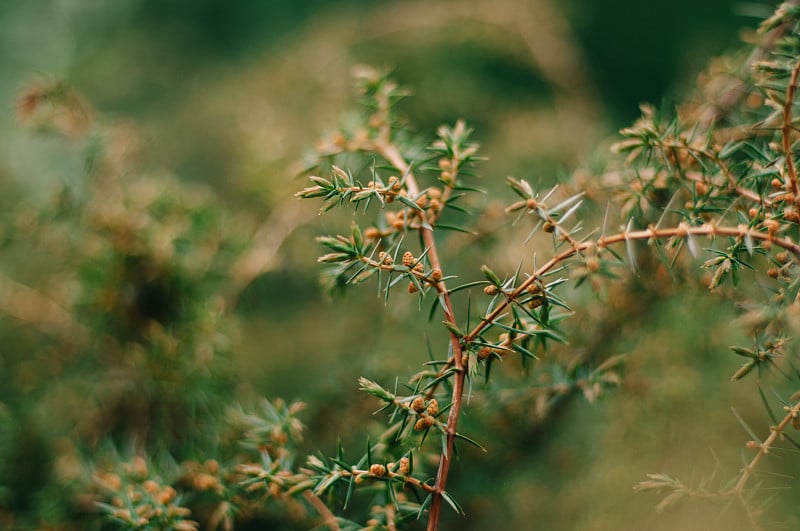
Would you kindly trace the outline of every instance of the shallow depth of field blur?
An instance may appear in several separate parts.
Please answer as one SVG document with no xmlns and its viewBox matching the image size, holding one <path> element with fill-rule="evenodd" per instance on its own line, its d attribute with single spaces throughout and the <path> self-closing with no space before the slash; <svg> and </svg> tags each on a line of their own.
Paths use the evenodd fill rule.
<svg viewBox="0 0 800 531">
<path fill-rule="evenodd" d="M 321 286 L 315 235 L 349 226 L 342 214 L 317 216 L 318 204 L 292 197 L 307 182 L 297 175 L 317 138 L 338 126 L 354 108 L 351 71 L 359 63 L 389 68 L 414 94 L 400 105 L 416 132 L 430 139 L 438 125 L 466 119 L 487 158 L 478 170 L 488 191 L 482 222 L 497 228 L 484 241 L 468 243 L 456 233 L 443 244 L 444 259 L 467 281 L 489 257 L 496 269 L 514 270 L 524 237 L 503 219 L 502 206 L 512 199 L 503 182 L 509 174 L 545 187 L 602 166 L 614 133 L 636 118 L 640 101 L 669 106 L 681 100 L 712 57 L 739 46 L 741 36 L 774 6 L 725 0 L 654 3 L 627 0 L 305 1 L 121 0 L 117 1 L 35 0 L 0 3 L 0 371 L 0 527 L 55 525 L 75 518 L 61 480 L 77 476 L 94 449 L 189 438 L 206 427 L 181 425 L 182 408 L 204 403 L 210 414 L 261 396 L 305 401 L 306 450 L 333 454 L 338 437 L 357 454 L 380 419 L 372 414 L 378 405 L 356 390 L 360 375 L 388 385 L 415 372 L 427 358 L 426 336 L 434 347 L 445 344 L 444 329 L 417 313 L 416 304 L 395 296 L 386 307 L 370 282 L 331 300 Z M 542 422 L 531 403 L 496 411 L 487 396 L 522 379 L 519 363 L 511 360 L 485 395 L 479 389 L 465 410 L 465 430 L 489 451 L 464 450 L 448 485 L 465 508 L 467 518 L 445 513 L 445 529 L 554 529 L 747 529 L 746 524 L 710 505 L 687 504 L 657 515 L 658 496 L 631 492 L 646 473 L 666 471 L 693 480 L 736 472 L 746 438 L 730 407 L 763 431 L 769 423 L 748 382 L 733 387 L 728 380 L 739 362 L 726 348 L 740 338 L 731 326 L 732 308 L 700 290 L 683 292 L 666 279 L 664 289 L 642 288 L 648 299 L 601 306 L 584 290 L 574 295 L 576 346 L 605 311 L 623 315 L 599 345 L 614 354 L 629 354 L 623 385 L 594 403 L 575 397 Z M 77 116 L 24 107 L 41 88 L 56 86 L 79 107 Z M 160 357 L 131 347 L 145 337 Z M 164 443 L 179 460 L 194 450 Z M 142 212 L 155 203 L 164 215 L 155 221 Z M 208 362 L 207 353 L 224 352 L 224 361 Z M 216 380 L 207 371 L 224 371 Z"/>
</svg>

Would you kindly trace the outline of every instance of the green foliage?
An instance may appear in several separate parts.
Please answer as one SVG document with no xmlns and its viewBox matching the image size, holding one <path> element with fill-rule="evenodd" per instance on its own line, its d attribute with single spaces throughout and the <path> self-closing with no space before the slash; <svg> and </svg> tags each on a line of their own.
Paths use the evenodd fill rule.
<svg viewBox="0 0 800 531">
<path fill-rule="evenodd" d="M 599 277 L 614 277 L 627 266 L 637 276 L 655 276 L 662 267 L 674 276 L 702 256 L 709 290 L 719 291 L 728 279 L 737 290 L 728 295 L 761 312 L 762 319 L 750 327 L 757 350 L 734 345 L 731 350 L 750 359 L 730 378 L 737 382 L 758 367 L 760 374 L 775 366 L 792 381 L 792 360 L 782 367 L 791 319 L 782 313 L 796 302 L 798 278 L 791 271 L 798 255 L 800 191 L 794 162 L 793 109 L 800 65 L 792 6 L 786 5 L 759 29 L 769 44 L 763 51 L 779 59 L 754 61 L 753 78 L 745 81 L 718 73 L 719 98 L 735 101 L 726 108 L 714 108 L 715 100 L 689 103 L 670 119 L 645 106 L 641 120 L 621 132 L 624 138 L 613 150 L 627 156 L 618 168 L 610 167 L 595 186 L 601 191 L 615 191 L 620 216 L 608 217 L 608 210 L 601 226 L 587 233 L 579 214 L 585 192 L 563 194 L 557 187 L 540 194 L 525 180 L 509 179 L 510 188 L 521 198 L 505 210 L 518 213 L 517 221 L 534 218 L 526 242 L 540 230 L 552 235 L 553 249 L 546 261 L 524 273 L 522 264 L 504 280 L 487 265 L 481 267 L 489 300 L 471 327 L 475 303 L 470 297 L 466 309 L 453 305 L 440 263 L 440 215 L 459 192 L 476 190 L 466 182 L 477 148 L 474 144 L 465 149 L 467 129 L 460 121 L 452 130 L 441 129 L 432 149 L 438 149 L 438 169 L 420 148 L 394 142 L 408 136 L 393 132 L 398 123 L 391 110 L 395 85 L 379 72 L 368 72 L 365 122 L 357 141 L 340 142 L 322 153 L 319 169 L 332 168 L 332 178 L 310 177 L 316 185 L 297 194 L 303 198 L 326 197 L 325 211 L 338 204 L 377 198 L 388 225 L 361 230 L 354 222 L 350 237 L 340 235 L 321 238 L 319 242 L 335 252 L 321 257 L 319 261 L 343 264 L 332 272 L 338 287 L 364 280 L 375 273 L 388 273 L 388 279 L 378 287 L 387 294 L 401 279 L 409 281 L 408 292 L 436 298 L 450 341 L 446 352 L 432 358 L 429 369 L 414 375 L 405 387 L 422 396 L 401 397 L 362 377 L 361 388 L 395 408 L 387 426 L 400 448 L 425 448 L 412 433 L 437 427 L 442 441 L 428 451 L 439 454 L 437 475 L 416 480 L 432 486 L 427 529 L 438 529 L 442 501 L 462 512 L 445 489 L 453 456 L 461 410 L 478 374 L 488 381 L 492 362 L 516 352 L 527 362 L 548 357 L 548 340 L 567 342 L 555 326 L 574 312 L 555 289 L 574 278 L 577 286 L 587 280 L 600 291 Z M 688 496 L 728 498 L 741 507 L 754 527 L 763 508 L 758 486 L 747 485 L 757 464 L 790 423 L 795 423 L 797 402 L 782 397 L 786 413 L 764 443 L 741 421 L 755 441 L 747 446 L 757 451 L 736 478 L 712 495 L 703 488 L 693 490 L 665 475 L 654 475 L 638 489 L 673 491 L 659 506 L 660 510 Z M 613 369 L 620 359 L 611 356 L 597 366 L 576 355 L 555 372 L 584 376 L 556 384 L 566 393 L 576 385 L 592 401 L 606 384 L 620 381 Z M 337 167 L 337 158 L 351 151 L 372 156 L 367 187 L 359 185 L 359 177 Z M 739 285 L 746 270 L 760 273 L 767 297 Z M 425 399 L 436 400 L 449 412 L 445 423 L 422 414 Z M 646 241 L 656 249 L 660 262 L 644 265 L 636 241 Z M 418 232 L 421 255 L 417 259 L 405 239 L 409 231 Z M 384 185 L 378 169 L 386 165 L 389 172 L 400 172 Z M 710 247 L 700 249 L 696 240 L 701 236 L 710 239 Z M 409 409 L 420 414 L 409 431 Z M 608 233 L 608 224 L 624 226 L 620 232 Z M 748 102 L 748 110 L 741 112 L 735 102 Z M 768 268 L 769 260 L 782 267 Z"/>
<path fill-rule="evenodd" d="M 506 487 L 513 520 L 543 497 L 525 490 L 540 473 L 564 476 L 537 450 L 535 432 L 570 438 L 609 411 L 599 400 L 621 394 L 620 404 L 636 401 L 627 392 L 637 384 L 635 360 L 657 356 L 642 345 L 620 347 L 627 329 L 641 327 L 650 297 L 677 287 L 686 295 L 705 287 L 737 313 L 736 327 L 750 336 L 721 339 L 745 364 L 723 376 L 740 387 L 754 383 L 770 427 L 761 429 L 734 408 L 733 416 L 748 436 L 740 470 L 722 467 L 703 479 L 681 480 L 673 472 L 648 474 L 634 490 L 667 492 L 655 508 L 662 513 L 694 498 L 725 506 L 738 522 L 756 529 L 773 520 L 793 525 L 792 497 L 772 492 L 782 481 L 766 474 L 771 452 L 800 448 L 789 432 L 800 427 L 796 361 L 791 338 L 797 334 L 800 195 L 796 166 L 795 97 L 800 69 L 796 5 L 787 3 L 762 25 L 754 53 L 714 64 L 693 97 L 673 112 L 643 106 L 641 119 L 625 130 L 601 172 L 577 172 L 571 182 L 545 187 L 530 178 L 507 178 L 510 201 L 486 179 L 473 131 L 460 119 L 427 137 L 414 131 L 402 114 L 406 91 L 385 70 L 355 69 L 360 111 L 320 141 L 307 166 L 311 183 L 296 196 L 321 202 L 331 235 L 317 237 L 327 285 L 337 292 L 374 282 L 386 314 L 416 308 L 427 319 L 386 321 L 372 313 L 350 316 L 359 327 L 341 332 L 367 352 L 356 367 L 339 363 L 377 410 L 370 421 L 356 399 L 339 388 L 330 403 L 313 405 L 301 421 L 305 403 L 252 398 L 234 364 L 243 311 L 235 305 L 249 283 L 265 269 L 258 238 L 284 229 L 270 217 L 259 232 L 210 189 L 138 168 L 127 150 L 136 143 L 124 126 L 108 124 L 66 83 L 35 82 L 20 97 L 19 117 L 39 134 L 76 143 L 86 162 L 80 184 L 60 187 L 46 206 L 14 205 L 0 215 L 4 266 L 0 283 L 0 340 L 15 345 L 1 359 L 10 384 L 0 389 L 0 522 L 3 526 L 174 530 L 251 528 L 436 529 L 464 516 L 479 523 L 481 497 Z M 430 358 L 415 371 L 376 362 L 390 358 L 389 333 L 405 336 Z M 298 354 L 317 360 L 333 351 L 335 325 L 322 321 L 291 331 L 293 350 L 312 328 L 323 328 L 324 349 Z M 686 350 L 700 351 L 703 340 L 722 352 L 715 330 L 705 321 L 687 328 Z M 335 450 L 317 443 L 308 416 L 320 431 L 345 426 Z M 678 303 L 681 318 L 702 312 L 698 296 Z M 509 268 L 503 245 L 520 252 L 518 266 Z M 497 197 L 507 204 L 493 215 L 509 220 L 489 229 Z M 653 423 L 672 413 L 673 401 L 652 412 Z M 307 392 L 318 383 L 310 380 L 313 362 L 300 373 Z M 649 451 L 649 436 L 637 431 L 632 437 Z M 268 367 L 294 352 L 269 353 Z M 347 211 L 345 228 L 339 230 L 336 209 Z M 377 347 L 367 347 L 366 333 L 379 337 Z M 655 385 L 669 386 L 669 375 L 659 375 Z M 480 256 L 476 264 L 466 258 L 473 247 Z M 677 338 L 660 348 L 678 350 Z"/>
</svg>

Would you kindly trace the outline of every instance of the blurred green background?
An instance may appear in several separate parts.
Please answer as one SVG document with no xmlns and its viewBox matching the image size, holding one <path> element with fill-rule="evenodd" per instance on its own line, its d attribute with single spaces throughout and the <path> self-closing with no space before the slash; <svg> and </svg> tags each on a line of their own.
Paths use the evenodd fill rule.
<svg viewBox="0 0 800 531">
<path fill-rule="evenodd" d="M 351 67 L 363 63 L 387 67 L 415 94 L 400 105 L 415 130 L 428 139 L 439 124 L 466 118 L 489 160 L 479 167 L 486 187 L 505 202 L 504 178 L 511 174 L 544 186 L 569 177 L 576 168 L 603 165 L 609 138 L 638 115 L 639 102 L 678 102 L 711 57 L 738 46 L 740 36 L 772 11 L 772 4 L 724 1 L 652 3 L 622 0 L 381 1 L 303 1 L 14 0 L 0 3 L 0 207 L 18 228 L 19 210 L 44 208 L 60 186 L 79 199 L 85 193 L 92 140 L 56 138 L 20 125 L 18 97 L 37 81 L 64 80 L 91 105 L 95 122 L 126 128 L 133 156 L 124 177 L 170 175 L 180 183 L 210 187 L 214 205 L 236 214 L 236 223 L 219 225 L 257 250 L 232 273 L 236 290 L 230 352 L 232 376 L 215 397 L 232 402 L 256 395 L 308 401 L 309 448 L 332 453 L 337 437 L 356 446 L 379 419 L 370 415 L 375 405 L 355 392 L 358 375 L 385 382 L 412 374 L 426 357 L 423 335 L 442 345 L 444 336 L 408 303 L 385 305 L 367 285 L 331 303 L 320 288 L 315 235 L 347 225 L 338 216 L 316 217 L 316 205 L 297 202 L 291 195 L 306 184 L 295 177 L 305 154 L 323 132 L 335 129 L 352 106 Z M 444 527 L 481 528 L 539 529 L 746 529 L 738 514 L 720 514 L 719 507 L 690 505 L 656 516 L 656 497 L 629 490 L 649 472 L 670 471 L 691 479 L 735 473 L 745 436 L 730 413 L 729 405 L 763 429 L 766 417 L 746 383 L 735 389 L 726 382 L 738 363 L 725 350 L 739 338 L 730 323 L 734 309 L 707 296 L 641 285 L 639 302 L 605 308 L 586 293 L 575 293 L 575 308 L 589 308 L 576 318 L 576 347 L 633 354 L 624 386 L 596 404 L 569 400 L 550 419 L 537 419 L 530 404 L 499 412 L 477 399 L 465 416 L 489 454 L 466 451 L 451 480 L 467 511 L 466 520 L 447 514 Z M 0 403 L 15 427 L 1 442 L 0 457 L 40 458 L 36 479 L 20 480 L 19 469 L 6 465 L 0 472 L 7 489 L 5 511 L 34 513 L 51 480 L 48 463 L 58 455 L 51 442 L 58 436 L 31 403 L 47 397 L 53 382 L 44 377 L 27 386 L 20 383 L 32 363 L 50 363 L 17 314 L 3 318 L 0 354 Z M 16 242 L 4 252 L 0 266 L 4 278 L 54 298 L 46 278 L 58 278 L 61 264 Z M 444 251 L 459 258 L 459 272 L 474 276 L 484 260 L 513 271 L 520 237 L 500 221 L 491 242 L 465 249 L 458 239 Z M 525 381 L 515 365 L 495 385 Z"/>
</svg>

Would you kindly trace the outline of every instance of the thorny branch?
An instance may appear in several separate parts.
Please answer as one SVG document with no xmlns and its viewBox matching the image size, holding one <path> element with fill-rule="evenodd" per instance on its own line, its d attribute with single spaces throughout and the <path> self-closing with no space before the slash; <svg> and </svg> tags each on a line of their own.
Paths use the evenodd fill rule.
<svg viewBox="0 0 800 531">
<path fill-rule="evenodd" d="M 525 293 L 529 286 L 541 278 L 560 263 L 576 254 L 595 248 L 599 249 L 619 243 L 629 241 L 663 239 L 678 237 L 684 238 L 692 236 L 727 236 L 739 238 L 749 237 L 755 240 L 766 241 L 783 248 L 800 258 L 800 245 L 789 240 L 775 237 L 774 233 L 765 233 L 754 230 L 742 225 L 738 227 L 721 227 L 711 223 L 695 227 L 690 227 L 683 224 L 675 228 L 657 229 L 653 228 L 637 231 L 627 231 L 594 240 L 577 243 L 554 257 L 540 267 L 501 301 L 490 314 L 486 316 L 468 333 L 461 340 L 466 344 L 475 340 L 486 327 L 494 323 L 504 312 L 508 306 Z M 448 362 L 439 372 L 437 376 L 442 376 L 455 362 L 452 357 Z M 433 388 L 428 393 L 432 396 Z"/>
<path fill-rule="evenodd" d="M 800 416 L 800 401 L 793 406 L 784 408 L 787 412 L 785 416 L 778 425 L 771 427 L 771 433 L 764 442 L 759 444 L 757 453 L 742 471 L 742 473 L 738 481 L 731 491 L 741 497 L 748 481 L 753 474 L 755 469 L 762 458 L 769 453 L 775 442 L 784 432 L 788 426 Z"/>
<path fill-rule="evenodd" d="M 793 156 L 791 136 L 792 128 L 792 108 L 794 104 L 795 94 L 800 73 L 800 61 L 799 59 L 792 70 L 790 81 L 787 88 L 785 100 L 783 107 L 783 121 L 781 130 L 782 136 L 782 147 L 784 152 L 786 163 L 786 176 L 785 176 L 787 188 L 794 194 L 795 199 L 800 205 L 800 190 L 798 190 L 798 179 Z"/>
<path fill-rule="evenodd" d="M 448 477 L 461 408 L 466 374 L 462 362 L 462 352 L 460 339 L 450 331 L 451 345 L 457 373 L 454 379 L 451 406 L 448 417 L 446 432 L 446 445 L 440 456 L 428 521 L 428 531 L 437 531 L 442 505 L 442 494 L 445 490 Z M 392 144 L 378 141 L 375 146 L 378 153 L 380 154 L 406 176 L 406 183 L 410 195 L 417 195 L 419 188 L 410 167 Z M 435 238 L 432 229 L 423 227 L 420 229 L 425 247 L 429 250 L 428 255 L 430 263 L 433 269 L 441 269 Z M 443 280 L 438 280 L 435 288 L 443 295 L 446 320 L 453 325 L 457 325 L 449 293 Z M 425 212 L 419 214 L 425 223 Z"/>
</svg>

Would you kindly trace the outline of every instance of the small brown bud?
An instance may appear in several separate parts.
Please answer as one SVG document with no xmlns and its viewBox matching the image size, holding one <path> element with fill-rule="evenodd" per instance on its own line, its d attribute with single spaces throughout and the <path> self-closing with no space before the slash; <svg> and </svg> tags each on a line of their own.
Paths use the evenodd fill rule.
<svg viewBox="0 0 800 531">
<path fill-rule="evenodd" d="M 201 491 L 211 490 L 218 486 L 218 481 L 216 477 L 206 473 L 201 473 L 194 477 L 193 484 L 194 490 Z"/>
<path fill-rule="evenodd" d="M 552 222 L 548 221 L 546 222 L 545 222 L 543 226 L 543 230 L 548 233 L 553 233 L 555 230 L 555 226 Z"/>
<path fill-rule="evenodd" d="M 793 208 L 788 208 L 783 210 L 783 216 L 785 220 L 796 223 L 800 220 L 800 216 L 797 210 Z"/>
<path fill-rule="evenodd" d="M 417 421 L 414 427 L 415 431 L 423 431 L 429 428 L 436 423 L 433 417 L 423 414 Z"/>
<path fill-rule="evenodd" d="M 477 357 L 478 355 L 478 359 L 483 360 L 487 359 L 491 356 L 492 352 L 492 349 L 488 347 L 482 347 L 478 352 Z"/>
<path fill-rule="evenodd" d="M 413 270 L 418 273 L 423 273 L 424 271 L 424 266 L 421 260 L 414 265 Z"/>
<path fill-rule="evenodd" d="M 780 252 L 775 255 L 775 259 L 778 263 L 783 264 L 785 264 L 789 262 L 790 258 L 788 252 L 784 251 L 783 251 L 781 252 Z"/>
<path fill-rule="evenodd" d="M 778 268 L 770 268 L 767 272 L 768 276 L 775 279 L 779 278 L 780 274 L 780 269 Z"/>
<path fill-rule="evenodd" d="M 543 302 L 542 298 L 534 298 L 528 304 L 529 308 L 534 309 L 539 307 L 542 306 Z"/>
<path fill-rule="evenodd" d="M 116 518 L 123 520 L 127 522 L 133 523 L 131 513 L 128 509 L 118 509 L 113 511 L 112 515 Z"/>
<path fill-rule="evenodd" d="M 410 462 L 408 457 L 403 457 L 398 461 L 397 473 L 404 475 L 408 475 L 410 467 Z"/>
<path fill-rule="evenodd" d="M 442 158 L 438 160 L 438 165 L 441 170 L 448 170 L 452 167 L 452 163 L 450 159 L 446 158 Z"/>
<path fill-rule="evenodd" d="M 438 282 L 439 281 L 444 277 L 440 268 L 435 268 L 431 271 L 430 275 L 431 279 Z"/>
<path fill-rule="evenodd" d="M 484 286 L 483 292 L 488 295 L 492 296 L 498 293 L 498 287 L 492 284 L 491 284 Z"/>
<path fill-rule="evenodd" d="M 390 176 L 387 183 L 387 190 L 390 189 L 395 192 L 399 191 L 402 187 L 401 183 L 398 177 L 396 176 Z"/>
<path fill-rule="evenodd" d="M 443 171 L 440 178 L 443 184 L 447 185 L 448 186 L 452 184 L 453 180 L 453 175 L 451 172 L 447 171 Z"/>
<path fill-rule="evenodd" d="M 597 256 L 589 256 L 586 260 L 586 267 L 589 272 L 596 272 L 599 268 L 600 262 Z"/>
<path fill-rule="evenodd" d="M 538 204 L 538 203 L 535 198 L 530 198 L 526 200 L 526 207 L 529 209 L 533 209 L 537 208 Z"/>
<path fill-rule="evenodd" d="M 441 196 L 441 190 L 437 188 L 432 187 L 428 189 L 427 190 L 427 196 L 431 199 L 439 199 Z"/>
<path fill-rule="evenodd" d="M 415 282 L 409 282 L 407 289 L 408 293 L 411 294 L 418 292 L 419 290 L 415 284 L 413 283 Z"/>
<path fill-rule="evenodd" d="M 695 184 L 695 190 L 697 195 L 705 196 L 708 193 L 709 189 L 708 185 L 705 182 L 701 181 L 697 181 Z"/>
<path fill-rule="evenodd" d="M 431 211 L 435 213 L 440 211 L 442 207 L 441 202 L 437 199 L 431 199 L 429 203 L 429 207 Z"/>
<path fill-rule="evenodd" d="M 364 231 L 364 236 L 368 239 L 372 240 L 376 240 L 380 238 L 381 234 L 378 228 L 374 227 L 367 227 Z"/>
<path fill-rule="evenodd" d="M 424 208 L 428 205 L 428 196 L 426 195 L 421 195 L 415 202 L 419 207 Z"/>
<path fill-rule="evenodd" d="M 759 214 L 759 210 L 756 208 L 754 207 L 749 209 L 748 214 L 751 219 L 755 219 L 757 218 Z"/>
<path fill-rule="evenodd" d="M 170 504 L 176 497 L 177 493 L 175 489 L 170 486 L 166 486 L 160 492 L 158 496 L 158 500 L 160 504 L 166 505 Z"/>
<path fill-rule="evenodd" d="M 780 223 L 776 220 L 772 218 L 763 221 L 764 226 L 767 230 L 770 235 L 774 235 L 780 227 Z"/>
<path fill-rule="evenodd" d="M 541 287 L 537 282 L 533 282 L 528 286 L 527 291 L 532 294 L 536 294 L 540 292 L 541 292 Z"/>
<path fill-rule="evenodd" d="M 376 463 L 371 465 L 369 470 L 370 474 L 374 476 L 381 477 L 386 474 L 386 467 L 381 464 Z"/>
<path fill-rule="evenodd" d="M 427 406 L 426 410 L 428 414 L 434 417 L 438 414 L 439 410 L 438 401 L 435 399 L 431 399 Z"/>
<path fill-rule="evenodd" d="M 424 400 L 422 397 L 418 396 L 419 397 L 415 397 L 411 403 L 411 409 L 418 413 L 422 412 L 425 408 Z"/>
<path fill-rule="evenodd" d="M 146 480 L 142 485 L 145 491 L 152 495 L 160 491 L 160 486 L 155 481 L 151 480 Z"/>
<path fill-rule="evenodd" d="M 777 178 L 773 178 L 771 181 L 771 185 L 774 190 L 779 190 L 783 188 L 783 181 Z"/>
<path fill-rule="evenodd" d="M 383 263 L 387 265 L 392 265 L 393 263 L 393 259 L 391 255 L 387 253 L 386 253 L 382 260 Z"/>
<path fill-rule="evenodd" d="M 415 259 L 413 255 L 410 251 L 407 251 L 403 254 L 402 259 L 402 264 L 407 267 L 412 267 L 415 261 Z"/>
<path fill-rule="evenodd" d="M 763 97 L 759 93 L 755 92 L 751 92 L 746 99 L 746 103 L 748 107 L 754 109 L 760 107 L 763 103 Z"/>
<path fill-rule="evenodd" d="M 745 445 L 747 449 L 755 450 L 760 448 L 761 444 L 754 440 L 748 440 Z"/>
<path fill-rule="evenodd" d="M 117 492 L 122 488 L 122 483 L 121 479 L 117 474 L 111 473 L 105 473 L 100 476 L 101 481 L 105 487 L 112 491 Z"/>
</svg>

